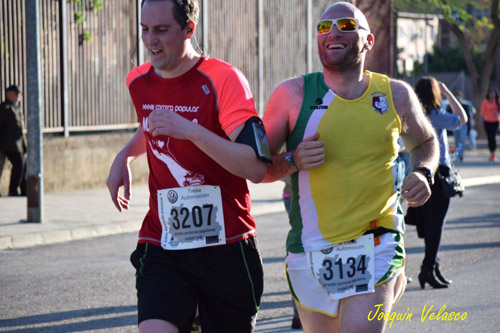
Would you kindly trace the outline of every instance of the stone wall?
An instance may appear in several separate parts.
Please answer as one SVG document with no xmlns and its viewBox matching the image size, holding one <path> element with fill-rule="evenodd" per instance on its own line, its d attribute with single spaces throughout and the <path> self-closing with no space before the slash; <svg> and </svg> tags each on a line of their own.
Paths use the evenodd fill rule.
<svg viewBox="0 0 500 333">
<path fill-rule="evenodd" d="M 44 153 L 43 160 L 44 186 L 45 192 L 53 192 L 69 190 L 104 187 L 110 168 L 115 156 L 134 134 L 134 132 L 121 132 L 117 133 L 74 135 L 67 138 L 61 137 L 45 137 L 43 144 Z M 132 163 L 133 183 L 146 183 L 148 176 L 148 168 L 145 154 Z M 6 159 L 1 177 L 0 190 L 1 195 L 7 195 L 11 165 Z"/>
</svg>

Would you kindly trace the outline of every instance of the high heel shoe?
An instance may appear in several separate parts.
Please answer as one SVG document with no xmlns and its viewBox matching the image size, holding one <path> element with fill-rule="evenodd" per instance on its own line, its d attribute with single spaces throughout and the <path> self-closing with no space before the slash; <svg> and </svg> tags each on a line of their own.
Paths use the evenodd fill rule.
<svg viewBox="0 0 500 333">
<path fill-rule="evenodd" d="M 444 284 L 448 285 L 452 284 L 452 280 L 450 280 L 443 276 L 443 275 L 440 270 L 439 266 L 440 265 L 436 263 L 434 271 L 436 276 L 437 280 Z"/>
<path fill-rule="evenodd" d="M 444 284 L 437 280 L 434 270 L 434 268 L 430 269 L 427 268 L 422 265 L 420 275 L 419 273 L 418 278 L 421 288 L 424 289 L 425 287 L 425 283 L 428 283 L 431 287 L 439 289 L 442 288 L 448 288 L 448 284 Z"/>
</svg>

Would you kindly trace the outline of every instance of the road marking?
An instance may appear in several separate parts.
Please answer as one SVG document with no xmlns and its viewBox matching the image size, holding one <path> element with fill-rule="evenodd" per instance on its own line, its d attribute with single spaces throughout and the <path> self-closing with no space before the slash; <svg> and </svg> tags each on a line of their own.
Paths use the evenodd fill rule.
<svg viewBox="0 0 500 333">
<path fill-rule="evenodd" d="M 484 185 L 500 183 L 500 175 L 495 175 L 493 176 L 479 177 L 463 179 L 462 182 L 465 188 L 469 187 L 480 186 Z"/>
</svg>

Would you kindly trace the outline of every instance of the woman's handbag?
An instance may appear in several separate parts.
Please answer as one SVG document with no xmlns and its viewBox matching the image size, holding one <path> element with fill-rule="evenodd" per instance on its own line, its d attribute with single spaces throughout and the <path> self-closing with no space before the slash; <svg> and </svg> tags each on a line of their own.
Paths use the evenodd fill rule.
<svg viewBox="0 0 500 333">
<path fill-rule="evenodd" d="M 408 225 L 414 225 L 416 226 L 417 234 L 419 238 L 424 238 L 425 236 L 424 224 L 423 222 L 422 211 L 420 207 L 408 207 L 407 212 L 407 213 L 404 218 L 405 224 Z"/>
<path fill-rule="evenodd" d="M 462 181 L 457 169 L 455 167 L 453 162 L 451 162 L 451 168 L 446 167 L 441 165 L 438 172 L 439 176 L 439 181 L 440 179 L 442 185 L 443 191 L 445 197 L 450 198 L 459 195 L 459 197 L 462 197 L 465 190 L 464 185 L 463 187 Z M 445 168 L 446 168 L 448 172 L 446 172 Z"/>
</svg>

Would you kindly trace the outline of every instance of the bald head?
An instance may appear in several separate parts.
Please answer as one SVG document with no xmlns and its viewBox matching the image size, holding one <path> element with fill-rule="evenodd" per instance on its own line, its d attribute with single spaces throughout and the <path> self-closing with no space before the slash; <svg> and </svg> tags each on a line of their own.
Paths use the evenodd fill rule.
<svg viewBox="0 0 500 333">
<path fill-rule="evenodd" d="M 366 29 L 370 34 L 370 28 L 365 16 L 358 8 L 350 3 L 346 2 L 337 2 L 326 9 L 321 16 L 321 19 L 332 19 L 344 17 L 353 17 L 359 20 L 360 27 Z"/>
</svg>

